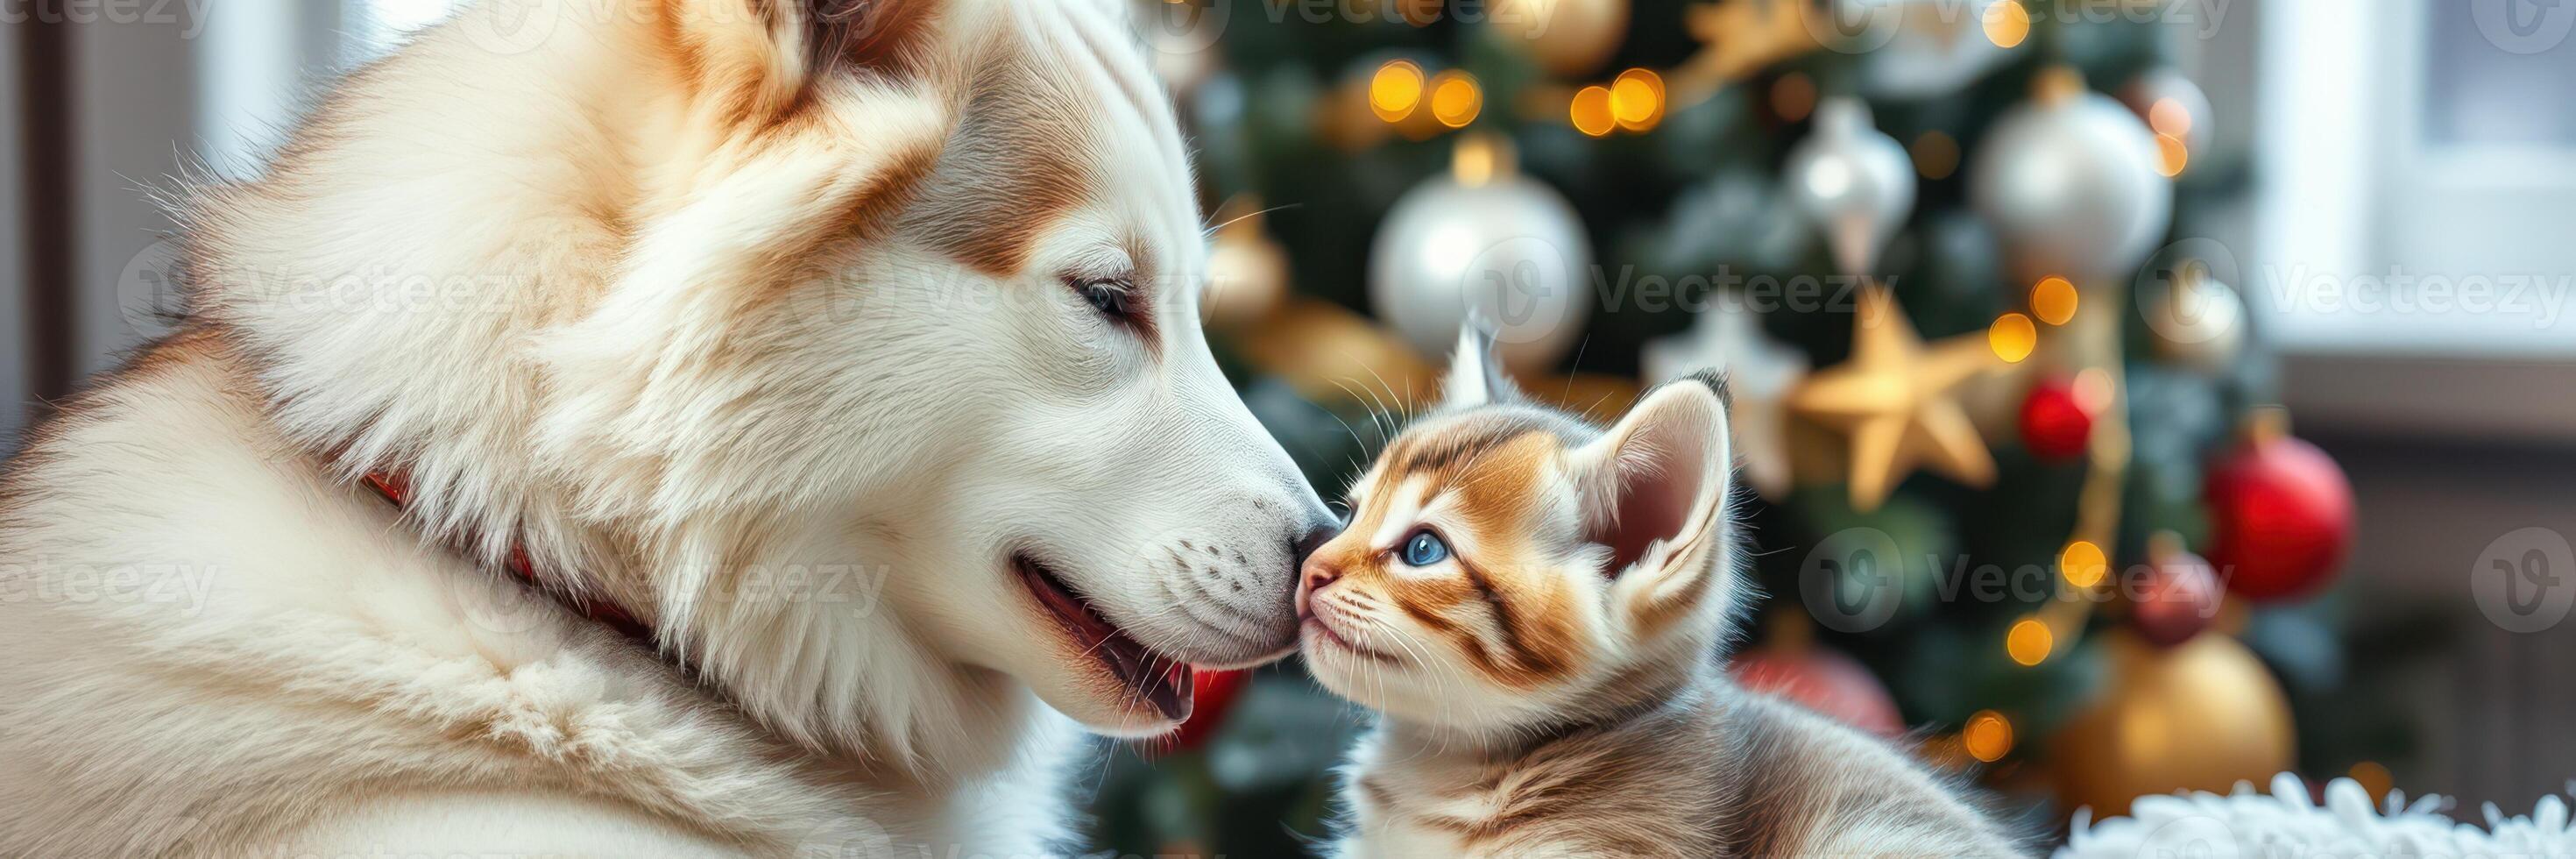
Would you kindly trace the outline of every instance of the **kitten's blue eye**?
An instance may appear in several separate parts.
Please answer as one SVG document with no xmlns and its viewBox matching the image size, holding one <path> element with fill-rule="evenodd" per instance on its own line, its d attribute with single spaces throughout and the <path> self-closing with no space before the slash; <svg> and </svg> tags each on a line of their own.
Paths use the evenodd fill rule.
<svg viewBox="0 0 2576 859">
<path fill-rule="evenodd" d="M 1437 563 L 1450 557 L 1450 550 L 1441 539 L 1429 530 L 1416 532 L 1404 545 L 1402 552 L 1404 562 L 1410 566 L 1421 567 Z"/>
</svg>

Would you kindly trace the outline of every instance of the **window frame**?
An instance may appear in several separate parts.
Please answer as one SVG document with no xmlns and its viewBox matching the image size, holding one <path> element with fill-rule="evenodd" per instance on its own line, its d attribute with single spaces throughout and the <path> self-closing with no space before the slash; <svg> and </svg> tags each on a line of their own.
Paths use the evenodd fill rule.
<svg viewBox="0 0 2576 859">
<path fill-rule="evenodd" d="M 2576 229 L 2576 147 L 2427 143 L 2423 125 L 2431 14 L 2468 14 L 2466 4 L 2407 4 L 2403 13 L 2365 14 L 2332 0 L 2248 0 L 2258 4 L 2250 68 L 2256 68 L 2258 176 L 2251 258 L 2238 285 L 2283 359 L 2282 396 L 2306 424 L 2371 434 L 2576 443 L 2576 319 L 2576 306 L 2541 307 L 2531 317 L 2497 314 L 2449 320 L 2398 312 L 2335 315 L 2313 312 L 2299 284 L 2317 272 L 2345 282 L 2393 271 L 2454 277 L 2527 272 L 2550 278 L 2576 278 L 2576 241 L 2559 240 L 2519 261 L 2459 266 L 2459 260 L 2481 258 L 2479 225 L 2462 217 L 2519 218 L 2531 229 Z M 2557 318 L 2545 328 L 2535 323 L 2552 312 Z M 2575 38 L 2552 50 L 2576 50 Z"/>
</svg>

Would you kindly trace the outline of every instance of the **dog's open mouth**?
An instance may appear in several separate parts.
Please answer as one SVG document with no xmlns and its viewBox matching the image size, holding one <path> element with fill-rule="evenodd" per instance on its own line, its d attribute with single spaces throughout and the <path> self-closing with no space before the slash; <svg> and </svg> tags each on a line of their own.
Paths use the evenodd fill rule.
<svg viewBox="0 0 2576 859">
<path fill-rule="evenodd" d="M 1157 655 L 1094 610 L 1087 601 L 1044 564 L 1026 555 L 1013 555 L 1012 563 L 1026 587 L 1083 650 L 1104 664 L 1135 698 L 1151 703 L 1166 719 L 1186 719 L 1192 711 L 1193 668 L 1187 663 Z"/>
</svg>

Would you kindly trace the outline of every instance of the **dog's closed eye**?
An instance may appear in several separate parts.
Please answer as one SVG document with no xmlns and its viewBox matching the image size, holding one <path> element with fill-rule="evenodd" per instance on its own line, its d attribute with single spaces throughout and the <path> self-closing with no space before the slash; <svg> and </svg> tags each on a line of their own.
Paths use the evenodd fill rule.
<svg viewBox="0 0 2576 859">
<path fill-rule="evenodd" d="M 1132 282 L 1125 278 L 1098 278 L 1086 276 L 1067 276 L 1066 283 L 1094 309 L 1114 321 L 1128 321 L 1138 305 Z"/>
<path fill-rule="evenodd" d="M 1067 274 L 1061 279 L 1074 294 L 1107 321 L 1151 340 L 1152 322 L 1149 296 L 1139 288 L 1132 274 L 1109 276 Z"/>
</svg>

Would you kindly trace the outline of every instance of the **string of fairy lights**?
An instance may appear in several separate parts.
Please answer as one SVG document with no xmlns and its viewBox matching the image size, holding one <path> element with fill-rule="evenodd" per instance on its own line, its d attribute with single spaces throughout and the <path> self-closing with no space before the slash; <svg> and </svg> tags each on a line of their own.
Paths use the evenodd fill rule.
<svg viewBox="0 0 2576 859">
<path fill-rule="evenodd" d="M 1426 139 L 1433 134 L 1467 127 L 1478 119 L 1484 108 L 1483 86 L 1472 74 L 1455 68 L 1431 73 L 1411 59 L 1392 59 L 1379 65 L 1368 80 L 1368 104 L 1377 118 L 1410 137 Z M 1658 126 L 1666 113 L 1667 91 L 1662 76 L 1651 70 L 1632 67 L 1605 84 L 1589 85 L 1567 91 L 1560 88 L 1544 88 L 1529 102 L 1562 106 L 1542 108 L 1539 113 L 1562 113 L 1576 130 L 1595 138 L 1621 133 L 1644 133 Z"/>
<path fill-rule="evenodd" d="M 1521 101 L 1524 118 L 1560 117 L 1583 135 L 1599 138 L 1618 133 L 1645 133 L 1657 127 L 1670 110 L 1696 104 L 1747 71 L 1695 61 L 1672 71 L 1677 78 L 1688 79 L 1690 95 L 1676 105 L 1663 73 L 1642 67 L 1626 69 L 1608 81 L 1577 86 L 1540 85 Z M 1426 139 L 1441 132 L 1466 128 L 1480 118 L 1486 105 L 1482 82 L 1464 69 L 1428 70 L 1411 58 L 1382 61 L 1369 78 L 1367 101 L 1377 118 L 1413 139 Z M 2168 96 L 2155 101 L 2145 115 L 2162 157 L 2158 170 L 2168 178 L 2181 175 L 2187 164 L 2194 119 L 2189 107 Z M 1941 180 L 1954 175 L 1963 156 L 1956 138 L 1936 128 L 1920 133 L 1907 148 L 1918 169 L 1926 179 Z M 2015 48 L 2027 40 L 2033 26 L 2029 10 L 2017 3 L 1993 3 L 1981 15 L 1981 34 L 1998 48 Z M 1774 79 L 1768 93 L 1774 111 L 1789 122 L 1803 120 L 1820 97 L 1814 80 L 1802 72 L 1791 72 Z"/>
</svg>

